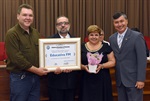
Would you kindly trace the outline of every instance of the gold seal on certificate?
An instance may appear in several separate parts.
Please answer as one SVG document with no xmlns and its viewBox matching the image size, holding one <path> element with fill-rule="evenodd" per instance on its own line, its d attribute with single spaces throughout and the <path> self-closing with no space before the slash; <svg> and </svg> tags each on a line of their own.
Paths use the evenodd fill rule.
<svg viewBox="0 0 150 101">
<path fill-rule="evenodd" d="M 51 38 L 47 39 L 39 39 L 39 53 L 40 59 L 39 57 L 40 67 L 44 67 L 48 69 L 49 71 L 53 71 L 57 68 L 55 67 L 60 67 L 61 69 L 65 69 L 80 70 L 81 58 L 80 60 L 81 54 L 80 56 L 81 52 L 80 43 L 80 38 L 70 38 L 66 39 L 54 38 Z"/>
</svg>

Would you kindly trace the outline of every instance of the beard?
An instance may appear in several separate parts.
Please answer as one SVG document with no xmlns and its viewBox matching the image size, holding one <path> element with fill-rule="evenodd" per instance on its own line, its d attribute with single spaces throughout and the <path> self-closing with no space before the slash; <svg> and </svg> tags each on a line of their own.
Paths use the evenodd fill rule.
<svg viewBox="0 0 150 101">
<path fill-rule="evenodd" d="M 57 29 L 58 33 L 63 34 L 67 34 L 69 31 L 70 27 L 66 28 L 68 29 L 63 30 L 63 28 L 59 29 Z"/>
<path fill-rule="evenodd" d="M 65 34 L 69 32 L 69 30 L 64 30 L 66 31 L 59 30 L 61 31 L 57 31 L 61 34 Z"/>
</svg>

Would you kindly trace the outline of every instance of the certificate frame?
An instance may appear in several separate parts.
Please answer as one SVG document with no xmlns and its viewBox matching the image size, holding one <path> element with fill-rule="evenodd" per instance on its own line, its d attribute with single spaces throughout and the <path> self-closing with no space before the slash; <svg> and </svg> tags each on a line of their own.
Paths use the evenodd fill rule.
<svg viewBox="0 0 150 101">
<path fill-rule="evenodd" d="M 76 70 L 80 70 L 81 68 L 81 39 L 79 38 L 62 38 L 64 39 L 60 38 L 46 38 L 44 39 L 39 39 L 39 65 L 40 67 L 44 67 L 49 70 L 48 71 L 52 72 L 56 70 L 57 67 L 61 67 L 59 68 L 63 70 L 65 69 Z M 66 49 L 64 48 L 59 50 L 59 47 L 66 47 Z M 63 54 L 68 54 L 71 56 L 67 56 Z M 53 54 L 54 51 L 57 55 Z M 62 63 L 64 65 L 58 65 Z M 61 56 L 63 57 L 61 60 Z M 67 62 L 70 61 L 72 62 Z M 55 65 L 50 65 L 53 64 Z M 60 54 L 59 52 L 60 50 Z M 55 62 L 57 63 L 54 63 Z"/>
</svg>

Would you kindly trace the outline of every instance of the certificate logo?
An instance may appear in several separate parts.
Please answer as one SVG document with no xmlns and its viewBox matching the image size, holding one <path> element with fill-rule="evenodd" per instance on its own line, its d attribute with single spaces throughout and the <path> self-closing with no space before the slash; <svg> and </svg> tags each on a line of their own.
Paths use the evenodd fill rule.
<svg viewBox="0 0 150 101">
<path fill-rule="evenodd" d="M 46 48 L 48 51 L 50 48 L 49 44 Z"/>
</svg>

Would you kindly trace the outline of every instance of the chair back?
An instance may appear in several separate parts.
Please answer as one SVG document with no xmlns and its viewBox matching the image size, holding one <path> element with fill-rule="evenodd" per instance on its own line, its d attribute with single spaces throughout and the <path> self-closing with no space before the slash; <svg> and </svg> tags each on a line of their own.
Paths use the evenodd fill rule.
<svg viewBox="0 0 150 101">
<path fill-rule="evenodd" d="M 0 61 L 2 61 L 6 60 L 7 57 L 5 47 L 5 42 L 0 42 Z"/>
</svg>

